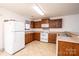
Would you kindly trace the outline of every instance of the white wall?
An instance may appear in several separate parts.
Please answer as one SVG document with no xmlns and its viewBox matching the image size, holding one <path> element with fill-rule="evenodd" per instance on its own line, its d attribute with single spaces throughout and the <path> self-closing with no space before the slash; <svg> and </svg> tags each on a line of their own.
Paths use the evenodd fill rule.
<svg viewBox="0 0 79 59">
<path fill-rule="evenodd" d="M 25 20 L 25 18 L 15 13 L 2 8 L 0 8 L 0 50 L 4 49 L 3 48 L 3 44 L 4 36 L 4 27 L 3 29 L 4 24 L 4 20 L 6 20 L 15 19 L 15 20 L 24 22 Z"/>
</svg>

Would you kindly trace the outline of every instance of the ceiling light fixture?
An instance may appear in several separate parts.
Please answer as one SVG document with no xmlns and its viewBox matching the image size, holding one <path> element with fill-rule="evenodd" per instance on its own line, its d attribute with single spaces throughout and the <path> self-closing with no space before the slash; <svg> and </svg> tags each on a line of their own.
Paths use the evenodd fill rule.
<svg viewBox="0 0 79 59">
<path fill-rule="evenodd" d="M 33 8 L 36 12 L 43 16 L 44 14 L 40 7 L 39 7 L 36 5 L 34 5 Z"/>
</svg>

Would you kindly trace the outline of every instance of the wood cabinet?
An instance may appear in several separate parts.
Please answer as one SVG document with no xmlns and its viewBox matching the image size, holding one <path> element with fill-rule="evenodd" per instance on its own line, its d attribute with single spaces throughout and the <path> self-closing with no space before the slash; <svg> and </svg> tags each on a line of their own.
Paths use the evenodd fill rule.
<svg viewBox="0 0 79 59">
<path fill-rule="evenodd" d="M 62 28 L 62 19 L 53 19 L 51 20 L 47 18 L 48 19 L 42 19 L 42 21 L 31 21 L 31 28 L 41 28 L 41 24 L 49 24 L 49 28 Z"/>
<path fill-rule="evenodd" d="M 62 28 L 62 19 L 53 19 L 55 20 L 50 20 L 49 23 L 49 27 L 52 28 Z"/>
<path fill-rule="evenodd" d="M 62 41 L 58 41 L 58 55 L 61 56 L 79 56 L 79 44 L 75 43 L 67 42 Z"/>
<path fill-rule="evenodd" d="M 42 19 L 42 24 L 44 24 L 49 23 L 49 19 Z"/>
<path fill-rule="evenodd" d="M 48 36 L 48 42 L 51 43 L 56 43 L 56 37 L 57 37 L 56 33 L 49 33 Z"/>
<path fill-rule="evenodd" d="M 25 44 L 29 43 L 33 41 L 33 33 L 26 33 L 25 36 Z"/>
<path fill-rule="evenodd" d="M 79 44 L 74 43 L 76 44 L 74 44 L 73 42 L 74 45 L 73 49 L 74 47 L 74 56 L 79 56 Z"/>
<path fill-rule="evenodd" d="M 36 32 L 33 34 L 34 40 L 36 40 L 40 41 L 40 32 Z"/>
<path fill-rule="evenodd" d="M 31 21 L 30 26 L 32 28 L 34 28 L 34 21 Z"/>
<path fill-rule="evenodd" d="M 34 24 L 34 28 L 41 28 L 41 21 L 35 21 Z"/>
</svg>

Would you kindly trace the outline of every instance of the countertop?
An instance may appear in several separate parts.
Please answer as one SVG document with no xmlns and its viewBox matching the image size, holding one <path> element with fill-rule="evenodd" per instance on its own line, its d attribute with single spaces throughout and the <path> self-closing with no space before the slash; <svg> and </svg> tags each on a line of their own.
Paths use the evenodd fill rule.
<svg viewBox="0 0 79 59">
<path fill-rule="evenodd" d="M 74 36 L 70 37 L 66 36 L 57 36 L 57 41 L 62 41 L 75 43 L 79 43 L 79 36 Z"/>
<path fill-rule="evenodd" d="M 65 32 L 57 32 L 45 31 L 36 31 L 28 30 L 24 32 L 29 33 L 39 32 L 42 33 L 40 32 L 52 33 L 56 33 L 57 35 L 57 41 L 62 41 L 75 43 L 79 43 L 79 36 L 75 36 L 75 35 L 70 36 L 70 33 L 69 36 L 64 35 L 60 35 L 58 34 L 63 34 Z"/>
<path fill-rule="evenodd" d="M 59 32 L 54 32 L 46 30 L 37 31 L 33 30 L 27 30 L 24 32 L 28 33 L 31 32 L 29 33 L 33 32 L 32 33 L 36 32 L 40 32 L 41 34 L 41 32 L 52 33 L 61 33 Z"/>
</svg>

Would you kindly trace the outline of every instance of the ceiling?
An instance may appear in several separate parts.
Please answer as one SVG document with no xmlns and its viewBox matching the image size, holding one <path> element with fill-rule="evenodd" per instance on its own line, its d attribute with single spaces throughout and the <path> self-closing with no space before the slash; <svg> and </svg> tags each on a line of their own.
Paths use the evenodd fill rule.
<svg viewBox="0 0 79 59">
<path fill-rule="evenodd" d="M 79 3 L 41 3 L 37 4 L 40 5 L 42 9 L 43 8 L 45 10 L 45 14 L 47 15 L 42 16 L 38 14 L 34 9 L 33 11 L 32 5 L 33 7 L 33 3 L 3 3 L 5 4 L 0 3 L 0 7 L 5 8 L 9 10 L 17 13 L 25 17 L 35 19 L 46 17 L 50 17 L 61 16 L 75 14 L 79 14 Z"/>
</svg>

